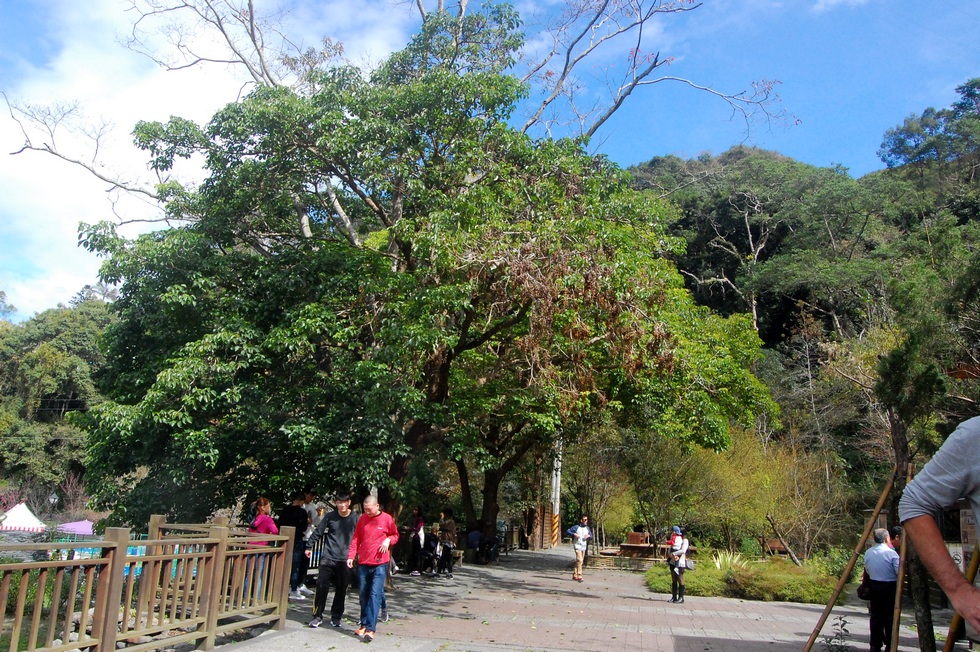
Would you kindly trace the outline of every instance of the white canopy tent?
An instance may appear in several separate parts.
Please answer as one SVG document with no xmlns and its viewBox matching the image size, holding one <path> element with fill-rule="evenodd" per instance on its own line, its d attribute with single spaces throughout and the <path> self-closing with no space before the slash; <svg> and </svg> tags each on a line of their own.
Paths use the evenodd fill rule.
<svg viewBox="0 0 980 652">
<path fill-rule="evenodd" d="M 25 503 L 20 503 L 9 510 L 0 517 L 0 530 L 10 530 L 34 532 L 43 532 L 46 528 L 45 524 L 34 515 Z"/>
</svg>

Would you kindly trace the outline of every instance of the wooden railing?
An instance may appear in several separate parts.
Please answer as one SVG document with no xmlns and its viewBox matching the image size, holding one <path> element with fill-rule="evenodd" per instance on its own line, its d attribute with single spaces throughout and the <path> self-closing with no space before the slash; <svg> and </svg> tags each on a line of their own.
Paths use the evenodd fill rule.
<svg viewBox="0 0 980 652">
<path fill-rule="evenodd" d="M 73 543 L 0 545 L 0 558 L 14 551 L 41 553 L 47 560 L 0 564 L 0 649 L 57 652 L 77 649 L 104 652 L 118 649 L 139 652 L 193 642 L 203 649 L 212 650 L 219 634 L 268 622 L 278 629 L 285 626 L 289 575 L 293 545 L 293 528 L 284 528 L 279 535 L 258 535 L 219 524 L 167 524 L 162 516 L 152 517 L 147 540 L 131 541 L 129 529 L 108 527 L 104 540 Z"/>
</svg>

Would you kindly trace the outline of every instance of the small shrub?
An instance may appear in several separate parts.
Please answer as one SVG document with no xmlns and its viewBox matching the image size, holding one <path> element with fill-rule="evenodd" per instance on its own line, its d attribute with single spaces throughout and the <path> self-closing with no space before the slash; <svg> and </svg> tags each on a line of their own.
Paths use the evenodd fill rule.
<svg viewBox="0 0 980 652">
<path fill-rule="evenodd" d="M 699 564 L 695 571 L 686 571 L 684 575 L 687 596 L 726 596 L 726 582 L 724 573 L 710 564 Z M 645 581 L 649 590 L 658 593 L 671 594 L 671 584 L 670 571 L 664 563 L 654 566 L 646 572 Z"/>
<path fill-rule="evenodd" d="M 732 590 L 738 593 L 736 597 L 753 600 L 772 601 L 784 601 L 821 604 L 826 604 L 832 594 L 836 584 L 834 579 L 822 574 L 816 574 L 804 567 L 799 567 L 786 562 L 774 560 L 768 563 L 754 565 L 733 572 Z"/>
<path fill-rule="evenodd" d="M 748 563 L 740 553 L 734 553 L 726 551 L 716 551 L 711 557 L 716 568 L 724 572 L 731 571 L 737 569 L 745 568 Z"/>
<path fill-rule="evenodd" d="M 832 547 L 816 554 L 806 561 L 806 566 L 816 573 L 825 575 L 829 577 L 838 578 L 843 574 L 853 552 L 851 548 L 839 547 Z M 858 561 L 846 581 L 851 582 L 863 572 L 863 556 L 859 555 Z"/>
<path fill-rule="evenodd" d="M 758 558 L 763 556 L 763 549 L 759 540 L 753 537 L 746 536 L 741 539 L 739 546 L 739 552 L 748 557 L 753 558 Z"/>
<path fill-rule="evenodd" d="M 852 648 L 848 645 L 847 640 L 850 632 L 847 628 L 848 622 L 845 616 L 836 616 L 833 627 L 833 636 L 824 638 L 823 647 L 826 652 L 851 652 Z"/>
</svg>

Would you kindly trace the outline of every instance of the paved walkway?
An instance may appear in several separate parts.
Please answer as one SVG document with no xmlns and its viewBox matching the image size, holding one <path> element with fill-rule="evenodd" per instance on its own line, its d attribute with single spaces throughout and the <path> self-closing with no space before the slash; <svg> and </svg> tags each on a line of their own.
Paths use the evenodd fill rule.
<svg viewBox="0 0 980 652">
<path fill-rule="evenodd" d="M 790 603 L 766 603 L 717 598 L 688 597 L 682 606 L 669 603 L 669 596 L 651 593 L 644 587 L 642 574 L 610 570 L 586 569 L 586 582 L 579 584 L 569 579 L 573 554 L 568 546 L 552 551 L 514 551 L 493 566 L 467 566 L 456 569 L 454 580 L 396 575 L 396 591 L 387 593 L 391 620 L 378 625 L 377 639 L 370 645 L 376 650 L 471 652 L 601 650 L 629 650 L 637 652 L 757 652 L 800 652 L 822 612 L 822 606 Z M 302 652 L 308 650 L 363 650 L 365 645 L 353 636 L 358 610 L 356 594 L 349 595 L 344 628 L 307 628 L 312 601 L 290 603 L 290 623 L 284 631 L 271 631 L 244 642 L 221 646 L 222 652 Z M 868 649 L 867 610 L 859 605 L 836 607 L 813 650 L 824 650 L 823 639 L 832 635 L 833 618 L 840 614 L 848 619 L 848 643 L 854 651 Z M 914 632 L 903 626 L 900 650 L 907 652 L 918 649 Z"/>
</svg>

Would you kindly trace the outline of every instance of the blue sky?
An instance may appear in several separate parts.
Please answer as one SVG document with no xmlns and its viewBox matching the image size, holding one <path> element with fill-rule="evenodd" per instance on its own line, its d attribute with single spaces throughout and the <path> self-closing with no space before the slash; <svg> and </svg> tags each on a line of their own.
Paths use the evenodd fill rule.
<svg viewBox="0 0 980 652">
<path fill-rule="evenodd" d="M 750 133 L 721 101 L 682 85 L 665 83 L 639 90 L 594 139 L 592 146 L 625 167 L 665 153 L 689 158 L 705 152 L 717 154 L 740 142 L 767 148 L 816 166 L 843 165 L 856 177 L 882 167 L 876 153 L 885 130 L 929 106 L 946 107 L 956 99 L 955 87 L 980 73 L 980 4 L 964 0 L 905 2 L 898 0 L 706 0 L 698 10 L 671 17 L 651 33 L 647 48 L 675 58 L 666 72 L 724 92 L 744 90 L 757 80 L 775 80 L 787 121 L 754 125 Z M 88 123 L 104 120 L 115 126 L 99 152 L 99 165 L 136 183 L 151 184 L 143 157 L 132 149 L 128 135 L 136 121 L 177 115 L 201 121 L 240 92 L 242 80 L 224 68 L 167 73 L 117 43 L 132 19 L 123 0 L 0 0 L 0 89 L 15 102 L 40 105 L 76 100 Z M 75 166 L 37 152 L 0 157 L 0 288 L 18 308 L 17 320 L 69 300 L 84 284 L 94 282 L 100 260 L 77 247 L 77 224 L 122 216 L 153 218 L 156 208 L 137 198 L 107 194 L 105 185 Z M 374 61 L 404 44 L 413 25 L 412 2 L 396 4 L 382 0 L 304 0 L 286 26 L 308 44 L 327 34 L 344 41 L 348 57 L 356 61 Z M 0 147 L 11 153 L 23 145 L 24 135 L 5 107 L 0 117 Z M 77 158 L 89 160 L 92 143 L 81 134 L 58 131 L 59 149 Z M 537 0 L 523 8 L 530 20 L 530 8 L 560 9 L 562 2 Z M 623 53 L 612 52 L 602 66 L 622 66 Z M 151 226 L 137 223 L 127 228 L 130 235 Z"/>
</svg>

